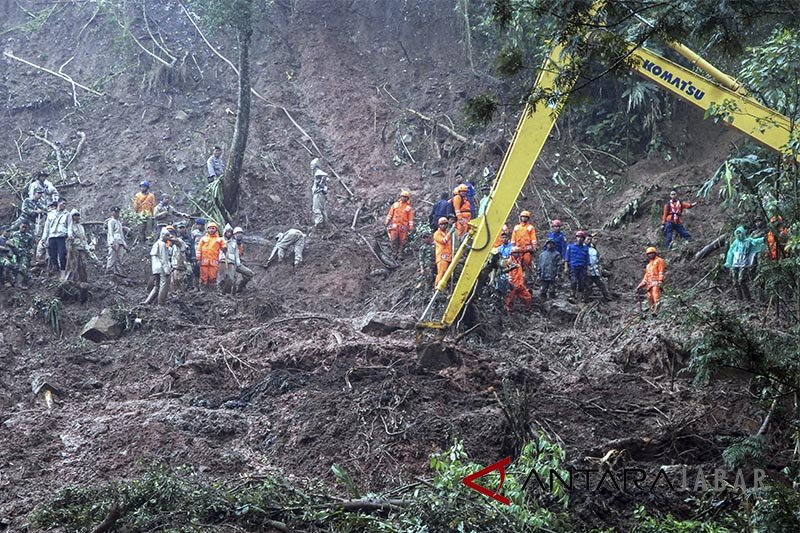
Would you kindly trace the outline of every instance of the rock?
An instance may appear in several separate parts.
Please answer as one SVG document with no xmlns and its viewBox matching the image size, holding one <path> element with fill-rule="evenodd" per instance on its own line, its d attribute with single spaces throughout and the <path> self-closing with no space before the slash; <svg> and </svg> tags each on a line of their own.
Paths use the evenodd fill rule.
<svg viewBox="0 0 800 533">
<path fill-rule="evenodd" d="M 281 198 L 277 195 L 273 194 L 269 194 L 268 197 L 270 200 L 277 204 L 281 203 Z"/>
<path fill-rule="evenodd" d="M 106 308 L 102 310 L 100 315 L 92 318 L 84 327 L 80 336 L 93 342 L 100 342 L 117 339 L 122 336 L 124 329 L 124 325 L 114 318 L 110 309 Z"/>
<path fill-rule="evenodd" d="M 573 323 L 577 317 L 580 310 L 579 306 L 560 299 L 546 301 L 542 306 L 545 313 L 551 318 L 560 321 Z"/>
<path fill-rule="evenodd" d="M 181 162 L 176 164 L 176 171 L 179 173 L 188 168 L 186 164 Z"/>
<path fill-rule="evenodd" d="M 440 169 L 432 169 L 430 173 L 431 176 L 434 177 L 440 177 L 444 175 L 444 172 Z"/>
<path fill-rule="evenodd" d="M 184 121 L 189 119 L 190 115 L 184 111 L 180 110 L 176 113 L 175 118 L 177 120 Z"/>
<path fill-rule="evenodd" d="M 417 346 L 418 364 L 423 368 L 430 371 L 437 371 L 448 367 L 460 365 L 462 361 L 454 347 L 437 342 Z"/>
<path fill-rule="evenodd" d="M 361 332 L 377 336 L 384 336 L 401 329 L 413 329 L 416 321 L 411 318 L 390 313 L 380 312 L 373 312 L 366 315 L 359 326 Z"/>
</svg>

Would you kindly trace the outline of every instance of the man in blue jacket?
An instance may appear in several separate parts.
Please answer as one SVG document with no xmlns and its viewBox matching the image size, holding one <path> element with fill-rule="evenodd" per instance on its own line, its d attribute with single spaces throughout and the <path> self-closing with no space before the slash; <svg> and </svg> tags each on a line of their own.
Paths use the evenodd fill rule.
<svg viewBox="0 0 800 533">
<path fill-rule="evenodd" d="M 567 248 L 568 244 L 566 238 L 562 232 L 563 224 L 559 219 L 555 219 L 551 221 L 551 226 L 552 230 L 547 234 L 547 239 L 552 240 L 555 246 L 555 248 L 561 255 L 563 261 L 566 257 Z"/>
<path fill-rule="evenodd" d="M 433 231 L 438 230 L 438 222 L 439 218 L 444 217 L 455 216 L 453 206 L 449 201 L 449 195 L 444 191 L 440 196 L 440 200 L 435 204 L 429 218 L 429 223 Z"/>
<path fill-rule="evenodd" d="M 577 295 L 577 291 L 580 291 L 584 299 L 586 299 L 587 280 L 589 261 L 589 255 L 588 246 L 584 243 L 586 236 L 586 232 L 582 230 L 576 231 L 576 241 L 570 244 L 567 248 L 565 260 L 565 272 L 569 271 L 570 281 L 570 285 L 573 300 Z"/>
</svg>

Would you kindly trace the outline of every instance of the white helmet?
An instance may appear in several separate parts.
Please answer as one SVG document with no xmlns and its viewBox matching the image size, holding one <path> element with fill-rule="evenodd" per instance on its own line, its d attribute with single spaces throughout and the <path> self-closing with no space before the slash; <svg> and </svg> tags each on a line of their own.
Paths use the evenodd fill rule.
<svg viewBox="0 0 800 533">
<path fill-rule="evenodd" d="M 234 234 L 240 233 L 242 233 L 244 232 L 242 228 L 241 227 L 237 227 L 233 230 Z"/>
<path fill-rule="evenodd" d="M 279 240 L 283 237 L 284 233 L 280 232 L 282 233 L 279 233 L 275 236 L 276 240 Z"/>
<path fill-rule="evenodd" d="M 80 216 L 80 213 L 78 209 L 72 209 L 71 213 L 71 216 Z"/>
<path fill-rule="evenodd" d="M 312 171 L 313 170 L 320 167 L 320 160 L 319 158 L 315 158 L 311 161 L 310 166 Z"/>
</svg>

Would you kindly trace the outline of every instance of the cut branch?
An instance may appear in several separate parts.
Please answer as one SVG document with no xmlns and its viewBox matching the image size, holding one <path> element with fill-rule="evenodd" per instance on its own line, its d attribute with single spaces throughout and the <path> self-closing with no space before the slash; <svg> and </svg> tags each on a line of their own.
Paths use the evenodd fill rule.
<svg viewBox="0 0 800 533">
<path fill-rule="evenodd" d="M 75 152 L 67 163 L 64 167 L 65 171 L 71 164 L 77 158 L 81 151 L 86 139 L 86 135 L 83 131 L 78 131 L 77 134 L 80 138 L 77 146 Z"/>
<path fill-rule="evenodd" d="M 467 143 L 467 138 L 446 125 L 442 124 L 434 119 L 423 114 L 417 111 L 410 108 L 405 108 L 405 111 L 409 112 L 421 119 L 432 124 L 441 128 L 449 134 L 458 140 L 464 143 Z"/>
<path fill-rule="evenodd" d="M 55 76 L 73 85 L 73 88 L 78 87 L 97 96 L 104 96 L 104 94 L 79 83 L 74 81 L 71 77 L 63 73 L 56 72 L 28 61 L 22 58 L 15 56 L 12 52 L 4 51 L 3 55 L 39 70 Z"/>
<path fill-rule="evenodd" d="M 45 137 L 39 135 L 32 131 L 28 132 L 28 134 L 33 137 L 48 145 L 54 152 L 56 156 L 59 174 L 61 178 L 62 182 L 66 180 L 66 175 L 64 169 L 62 155 L 60 149 L 56 144 L 49 140 Z"/>
</svg>

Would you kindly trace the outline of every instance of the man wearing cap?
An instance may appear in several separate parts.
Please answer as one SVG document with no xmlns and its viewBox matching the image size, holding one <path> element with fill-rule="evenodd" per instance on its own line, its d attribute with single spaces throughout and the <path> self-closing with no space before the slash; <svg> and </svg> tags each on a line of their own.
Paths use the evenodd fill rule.
<svg viewBox="0 0 800 533">
<path fill-rule="evenodd" d="M 637 292 L 643 289 L 647 291 L 647 298 L 651 313 L 655 316 L 658 312 L 661 294 L 662 290 L 661 287 L 665 278 L 666 268 L 665 261 L 659 256 L 656 248 L 651 246 L 647 248 L 645 252 L 648 258 L 648 261 L 643 278 L 636 288 Z"/>
<path fill-rule="evenodd" d="M 164 305 L 167 299 L 171 269 L 171 260 L 169 252 L 168 243 L 170 236 L 169 230 L 164 228 L 161 232 L 158 240 L 152 245 L 150 253 L 151 261 L 151 270 L 153 277 L 153 287 L 148 296 L 142 303 L 147 304 L 155 302 L 159 305 Z"/>
<path fill-rule="evenodd" d="M 303 263 L 303 255 L 305 244 L 306 235 L 298 229 L 290 229 L 285 232 L 276 234 L 276 243 L 264 267 L 269 267 L 277 253 L 277 260 L 282 261 L 293 249 L 294 255 L 294 260 L 293 267 L 296 268 Z"/>
<path fill-rule="evenodd" d="M 238 250 L 239 258 L 239 263 L 236 268 L 236 272 L 241 276 L 240 280 L 234 285 L 234 292 L 237 293 L 242 292 L 247 284 L 255 275 L 253 271 L 243 264 L 245 249 L 243 240 L 244 232 L 241 227 L 236 227 L 234 230 L 235 245 Z"/>
<path fill-rule="evenodd" d="M 172 203 L 170 196 L 164 195 L 154 208 L 153 212 L 153 216 L 159 232 L 160 234 L 160 229 L 168 224 L 170 216 L 177 217 L 184 217 L 188 218 L 191 216 L 186 213 L 178 211 Z"/>
<path fill-rule="evenodd" d="M 120 219 L 120 207 L 115 206 L 111 208 L 111 216 L 106 222 L 106 232 L 108 251 L 106 267 L 106 272 L 122 277 L 126 276 L 125 275 L 122 268 L 122 262 L 124 255 L 128 250 L 124 234 L 124 228 Z"/>
<path fill-rule="evenodd" d="M 224 173 L 225 165 L 221 157 L 222 153 L 221 147 L 215 146 L 212 154 L 206 161 L 208 183 L 210 183 L 222 177 Z"/>
<path fill-rule="evenodd" d="M 154 194 L 150 190 L 150 182 L 145 180 L 140 183 L 140 191 L 135 196 L 133 200 L 133 210 L 142 218 L 142 222 L 140 226 L 140 239 L 144 243 L 152 233 L 154 225 L 153 214 L 156 204 L 156 199 Z"/>
<path fill-rule="evenodd" d="M 562 259 L 561 255 L 557 249 L 553 240 L 548 238 L 545 243 L 544 248 L 540 255 L 539 262 L 539 277 L 541 284 L 541 289 L 540 296 L 544 301 L 555 296 L 555 290 L 554 286 L 557 278 L 562 267 Z"/>
<path fill-rule="evenodd" d="M 66 200 L 62 198 L 58 201 L 56 210 L 49 212 L 45 225 L 41 241 L 47 248 L 49 259 L 50 257 L 51 272 L 58 270 L 62 273 L 66 272 L 67 264 L 67 239 L 70 222 L 70 214 L 66 209 Z"/>
<path fill-rule="evenodd" d="M 236 268 L 240 263 L 238 247 L 233 234 L 233 228 L 230 224 L 226 224 L 223 233 L 223 238 L 225 246 L 225 250 L 220 253 L 220 262 L 218 278 L 218 288 L 222 294 L 227 294 L 232 292 L 234 287 Z"/>
<path fill-rule="evenodd" d="M 66 279 L 72 279 L 79 283 L 81 304 L 86 301 L 88 294 L 88 279 L 86 267 L 88 261 L 89 245 L 87 237 L 83 226 L 80 220 L 80 213 L 77 209 L 73 209 L 70 214 L 71 218 L 68 228 L 67 242 L 68 252 Z"/>
<path fill-rule="evenodd" d="M 570 278 L 570 286 L 572 293 L 572 299 L 576 298 L 578 292 L 580 292 L 585 300 L 586 294 L 589 258 L 588 246 L 584 243 L 587 233 L 582 230 L 576 231 L 576 240 L 568 246 L 565 259 L 565 272 L 568 270 Z"/>
<path fill-rule="evenodd" d="M 469 223 L 472 217 L 472 209 L 471 204 L 468 198 L 469 187 L 465 184 L 461 184 L 455 188 L 453 197 L 451 201 L 456 218 L 456 230 L 460 239 L 468 232 L 469 227 Z"/>
<path fill-rule="evenodd" d="M 410 192 L 407 190 L 402 190 L 399 195 L 399 199 L 392 204 L 385 220 L 385 226 L 388 231 L 391 246 L 395 260 L 399 259 L 404 250 L 408 240 L 409 234 L 414 231 L 414 211 L 410 201 Z"/>
<path fill-rule="evenodd" d="M 662 217 L 661 229 L 665 234 L 665 241 L 664 245 L 665 249 L 669 250 L 673 239 L 673 232 L 677 232 L 681 238 L 688 241 L 692 240 L 691 236 L 682 223 L 682 214 L 684 210 L 693 208 L 696 204 L 679 200 L 677 191 L 673 190 L 669 193 L 669 201 L 664 205 Z"/>
<path fill-rule="evenodd" d="M 59 196 L 58 191 L 50 181 L 46 179 L 49 174 L 45 171 L 41 171 L 37 173 L 36 179 L 31 182 L 28 188 L 27 195 L 28 198 L 34 198 L 34 193 L 39 188 L 42 192 L 42 198 L 47 205 L 52 201 L 59 201 Z"/>
<path fill-rule="evenodd" d="M 526 210 L 522 210 L 519 216 L 519 224 L 515 225 L 511 233 L 512 255 L 524 270 L 525 274 L 532 278 L 533 268 L 533 257 L 538 247 L 538 242 L 535 227 L 530 222 L 531 213 Z"/>
<path fill-rule="evenodd" d="M 38 220 L 40 216 L 46 216 L 46 206 L 42 205 L 42 189 L 36 188 L 34 191 L 34 196 L 31 198 L 25 198 L 20 207 L 20 214 L 16 221 L 8 228 L 12 231 L 15 231 L 23 221 L 28 223 L 29 227 L 32 227 Z"/>
<path fill-rule="evenodd" d="M 198 241 L 196 253 L 196 258 L 199 264 L 199 276 L 200 288 L 210 290 L 216 288 L 217 278 L 219 271 L 219 260 L 222 253 L 224 253 L 225 245 L 223 238 L 218 235 L 218 225 L 214 222 L 208 222 L 207 227 L 206 234 Z"/>
<path fill-rule="evenodd" d="M 438 230 L 433 234 L 433 238 L 435 249 L 435 258 L 437 273 L 434 283 L 434 289 L 438 286 L 449 266 L 452 261 L 453 255 L 453 249 L 451 241 L 457 232 L 454 224 L 449 227 L 449 219 L 441 216 L 438 221 Z"/>
<path fill-rule="evenodd" d="M 551 220 L 551 231 L 548 233 L 547 238 L 553 241 L 556 249 L 560 253 L 562 260 L 565 260 L 568 243 L 566 238 L 562 231 L 563 227 L 562 221 L 557 219 Z"/>
<path fill-rule="evenodd" d="M 327 204 L 327 198 L 329 177 L 327 173 L 322 170 L 321 166 L 321 162 L 319 158 L 314 158 L 311 162 L 311 171 L 314 173 L 312 187 L 312 210 L 314 217 L 314 227 L 328 223 Z"/>
<path fill-rule="evenodd" d="M 206 232 L 206 220 L 203 218 L 197 218 L 195 221 L 195 225 L 190 234 L 192 238 L 194 251 L 195 255 L 200 241 Z M 199 290 L 200 286 L 200 271 L 199 262 L 196 256 L 192 264 L 193 270 L 193 274 L 192 285 Z"/>
</svg>

